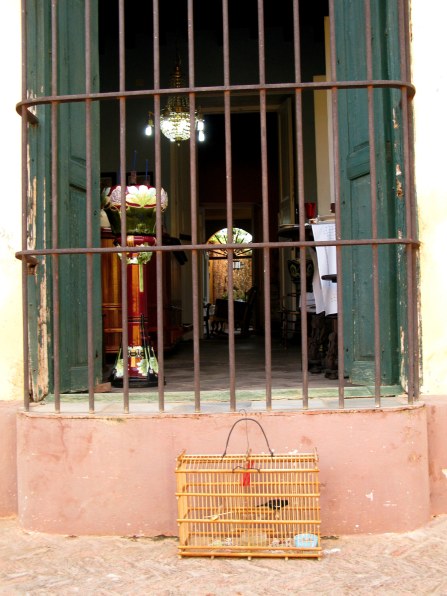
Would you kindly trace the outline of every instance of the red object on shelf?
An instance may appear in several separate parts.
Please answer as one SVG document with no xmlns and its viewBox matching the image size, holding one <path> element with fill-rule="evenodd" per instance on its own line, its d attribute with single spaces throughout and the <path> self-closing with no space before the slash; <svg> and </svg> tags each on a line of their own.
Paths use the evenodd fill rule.
<svg viewBox="0 0 447 596">
<path fill-rule="evenodd" d="M 314 202 L 306 202 L 305 204 L 305 208 L 306 218 L 309 219 L 315 218 L 317 213 L 316 207 L 316 203 Z"/>
</svg>

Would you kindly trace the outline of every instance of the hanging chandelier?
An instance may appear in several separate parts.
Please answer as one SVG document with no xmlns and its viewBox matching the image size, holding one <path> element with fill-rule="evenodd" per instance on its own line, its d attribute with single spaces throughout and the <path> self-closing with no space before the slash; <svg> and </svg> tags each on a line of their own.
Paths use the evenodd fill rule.
<svg viewBox="0 0 447 596">
<path fill-rule="evenodd" d="M 168 97 L 167 103 L 160 116 L 160 127 L 161 131 L 170 141 L 179 143 L 189 139 L 191 134 L 190 109 L 188 97 L 185 95 L 172 95 Z M 177 57 L 177 61 L 173 72 L 171 76 L 171 87 L 176 89 L 184 87 L 184 82 L 180 67 L 180 61 Z M 204 120 L 200 110 L 195 112 L 195 127 L 198 132 L 198 141 L 205 141 L 204 130 Z"/>
</svg>

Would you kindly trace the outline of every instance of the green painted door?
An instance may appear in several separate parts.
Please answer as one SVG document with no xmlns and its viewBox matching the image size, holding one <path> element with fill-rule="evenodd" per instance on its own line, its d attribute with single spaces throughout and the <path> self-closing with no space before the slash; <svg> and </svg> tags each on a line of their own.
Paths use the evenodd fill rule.
<svg viewBox="0 0 447 596">
<path fill-rule="evenodd" d="M 64 248 L 85 247 L 87 242 L 86 221 L 87 198 L 86 168 L 90 166 L 92 177 L 92 213 L 93 245 L 100 246 L 99 203 L 99 112 L 97 104 L 92 107 L 92 161 L 87 165 L 85 107 L 83 102 L 71 102 L 59 105 L 58 112 L 57 166 L 58 172 L 58 246 Z M 87 260 L 85 255 L 62 255 L 59 259 L 60 386 L 62 392 L 87 390 L 88 385 L 87 334 Z M 52 390 L 53 315 L 54 307 L 51 286 L 55 274 L 49 257 L 38 269 L 36 278 L 30 281 L 30 328 L 33 390 L 38 400 L 45 390 Z M 58 46 L 58 93 L 62 95 L 85 93 L 85 0 L 70 0 L 57 4 Z M 39 125 L 30 133 L 30 150 L 32 157 L 32 179 L 37 181 L 37 189 L 32 199 L 37 204 L 30 226 L 35 232 L 37 245 L 50 247 L 52 238 L 51 216 L 54 199 L 51 195 L 51 153 L 54 149 L 50 144 L 51 121 L 49 107 L 44 107 L 38 110 Z M 30 85 L 41 95 L 51 94 L 50 73 L 50 0 L 43 2 L 29 2 L 27 18 L 30 45 L 28 68 Z M 93 258 L 94 358 L 94 382 L 101 381 L 102 354 L 100 264 L 99 256 Z M 98 90 L 97 29 L 96 7 L 92 5 L 92 24 L 90 36 L 92 51 L 92 91 Z M 42 378 L 41 362 L 46 361 L 50 380 L 48 388 Z"/>
<path fill-rule="evenodd" d="M 76 247 L 87 246 L 86 220 L 86 109 L 84 103 L 74 102 L 61 105 L 59 115 L 60 139 L 59 144 L 59 246 Z M 61 378 L 61 390 L 79 391 L 87 388 L 88 363 L 87 358 L 87 297 L 86 256 L 61 256 L 59 274 L 60 278 Z M 58 3 L 59 55 L 59 94 L 85 93 L 85 27 L 84 22 L 85 0 L 71 0 L 63 3 Z M 92 173 L 92 217 L 93 245 L 100 246 L 99 162 L 99 117 L 98 104 L 92 104 L 92 161 L 90 165 Z M 100 257 L 93 258 L 94 326 L 95 347 L 94 352 L 95 380 L 100 382 L 102 361 L 100 275 Z M 97 19 L 96 8 L 93 1 L 91 10 L 92 18 L 90 41 L 92 50 L 91 77 L 92 92 L 99 90 L 97 51 Z"/>
<path fill-rule="evenodd" d="M 372 239 L 370 146 L 368 131 L 368 96 L 366 88 L 339 91 L 339 135 L 341 184 L 340 193 L 340 204 L 342 224 L 342 238 L 347 239 Z M 343 290 L 345 349 L 345 370 L 353 382 L 364 384 L 375 383 L 374 351 L 373 251 L 369 245 L 343 249 Z M 376 165 L 377 231 L 379 238 L 396 238 L 399 208 L 396 190 L 395 167 L 399 145 L 394 125 L 400 116 L 400 107 L 394 91 L 378 88 L 374 93 L 374 134 Z M 400 316 L 397 305 L 397 297 L 399 292 L 398 251 L 394 246 L 379 247 L 379 284 L 381 379 L 382 384 L 396 384 L 399 380 L 399 358 L 398 333 Z M 337 80 L 367 80 L 364 2 L 356 0 L 337 0 L 335 7 L 337 66 Z M 398 78 L 397 26 L 396 1 L 371 2 L 372 22 L 373 79 Z"/>
</svg>

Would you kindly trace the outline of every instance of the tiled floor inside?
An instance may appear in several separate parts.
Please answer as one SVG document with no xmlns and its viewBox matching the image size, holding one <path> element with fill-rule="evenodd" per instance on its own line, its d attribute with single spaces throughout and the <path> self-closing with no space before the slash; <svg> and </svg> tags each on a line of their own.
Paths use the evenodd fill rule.
<svg viewBox="0 0 447 596">
<path fill-rule="evenodd" d="M 265 346 L 263 337 L 252 334 L 247 337 L 235 335 L 236 399 L 236 410 L 261 411 L 266 409 L 266 389 Z M 226 334 L 200 340 L 198 352 L 200 359 L 200 392 L 201 412 L 227 412 L 230 408 L 229 340 Z M 303 408 L 303 377 L 301 367 L 301 350 L 297 343 L 289 342 L 285 348 L 277 337 L 271 340 L 272 393 L 272 409 L 280 411 L 299 410 Z M 192 340 L 182 341 L 172 352 L 165 354 L 165 384 L 163 388 L 164 411 L 176 413 L 195 412 L 194 363 L 194 345 Z M 324 369 L 319 374 L 308 374 L 310 409 L 337 409 L 339 405 L 339 381 L 326 378 Z M 131 388 L 129 395 L 130 413 L 149 413 L 159 411 L 159 392 L 157 387 Z M 377 407 L 374 395 L 374 388 L 354 386 L 344 378 L 345 408 L 365 409 Z M 121 388 L 110 387 L 107 391 L 95 395 L 95 413 L 123 413 L 123 393 Z M 64 412 L 85 412 L 88 404 L 88 397 L 85 393 L 60 396 Z M 395 407 L 406 405 L 407 399 L 395 386 L 383 390 L 384 396 L 381 400 L 380 407 Z M 34 406 L 37 410 L 51 412 L 54 407 L 50 396 L 45 402 Z M 108 372 L 113 366 L 113 360 L 108 363 Z"/>
</svg>

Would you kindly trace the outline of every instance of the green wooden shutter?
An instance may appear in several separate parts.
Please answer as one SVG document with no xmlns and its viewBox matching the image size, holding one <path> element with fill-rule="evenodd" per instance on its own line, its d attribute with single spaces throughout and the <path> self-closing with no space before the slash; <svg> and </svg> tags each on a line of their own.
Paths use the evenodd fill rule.
<svg viewBox="0 0 447 596">
<path fill-rule="evenodd" d="M 51 292 L 50 288 L 52 276 L 48 259 L 39 258 L 35 274 L 28 276 L 28 309 L 29 325 L 28 330 L 30 354 L 30 382 L 33 400 L 40 401 L 51 390 L 52 368 L 53 361 L 51 357 L 52 344 L 51 313 Z M 28 247 L 37 249 L 46 248 L 47 238 L 51 237 L 50 218 L 50 174 L 50 109 L 47 105 L 36 106 L 36 114 L 39 124 L 28 127 L 29 163 L 28 212 Z M 51 69 L 50 59 L 51 31 L 50 2 L 41 2 L 37 0 L 28 0 L 26 5 L 27 43 L 28 56 L 27 67 L 27 90 L 30 97 L 36 97 L 50 94 L 49 85 Z"/>
<path fill-rule="evenodd" d="M 86 247 L 86 146 L 85 105 L 81 102 L 71 102 L 59 105 L 58 132 L 58 208 L 59 248 Z M 60 318 L 60 388 L 62 392 L 86 390 L 88 386 L 87 337 L 87 296 L 86 255 L 63 256 L 59 258 Z M 79 94 L 85 92 L 85 51 L 84 0 L 71 0 L 58 4 L 58 94 Z M 37 278 L 31 282 L 32 296 L 30 312 L 35 318 L 36 306 L 41 309 L 35 323 L 31 323 L 30 336 L 35 338 L 31 356 L 35 397 L 39 398 L 45 390 L 41 367 L 42 357 L 47 358 L 51 391 L 52 333 L 52 294 L 50 290 L 53 274 L 49 258 L 41 268 Z M 32 152 L 43 146 L 44 154 L 33 156 L 36 161 L 33 176 L 37 182 L 35 220 L 30 225 L 37 230 L 36 235 L 39 244 L 50 247 L 51 231 L 50 133 L 50 109 L 46 107 L 38 112 L 39 123 L 33 133 L 30 146 Z M 27 20 L 30 39 L 36 36 L 36 43 L 29 55 L 28 72 L 34 72 L 41 56 L 50 56 L 50 0 L 30 4 L 31 8 Z M 92 112 L 92 208 L 93 243 L 96 247 L 100 244 L 99 175 L 99 108 L 94 104 Z M 94 257 L 94 294 L 95 382 L 101 381 L 102 353 L 100 263 L 99 257 Z M 98 90 L 97 29 L 96 7 L 92 6 L 91 44 L 92 48 L 92 91 Z M 49 59 L 32 80 L 39 94 L 50 94 Z M 38 39 L 37 22 L 45 35 Z M 47 354 L 43 353 L 42 347 L 46 342 Z M 40 17 L 34 23 L 32 15 Z"/>
<path fill-rule="evenodd" d="M 368 97 L 366 88 L 339 91 L 339 135 L 341 184 L 340 201 L 343 239 L 372 238 L 370 149 L 368 131 Z M 366 245 L 343 249 L 343 300 L 344 306 L 345 370 L 353 382 L 364 384 L 374 383 L 374 324 L 372 262 L 372 248 Z M 395 123 L 401 114 L 395 91 L 377 88 L 374 92 L 375 143 L 378 238 L 392 238 L 397 236 L 399 210 L 394 172 L 396 157 L 393 152 L 397 150 Z M 400 358 L 398 345 L 400 312 L 396 302 L 399 292 L 398 249 L 393 246 L 379 247 L 379 284 L 381 379 L 382 384 L 398 383 Z M 364 3 L 357 0 L 337 0 L 335 7 L 337 80 L 367 80 Z M 371 3 L 373 70 L 373 79 L 399 78 L 399 56 L 396 50 L 398 25 L 395 0 Z"/>
</svg>

